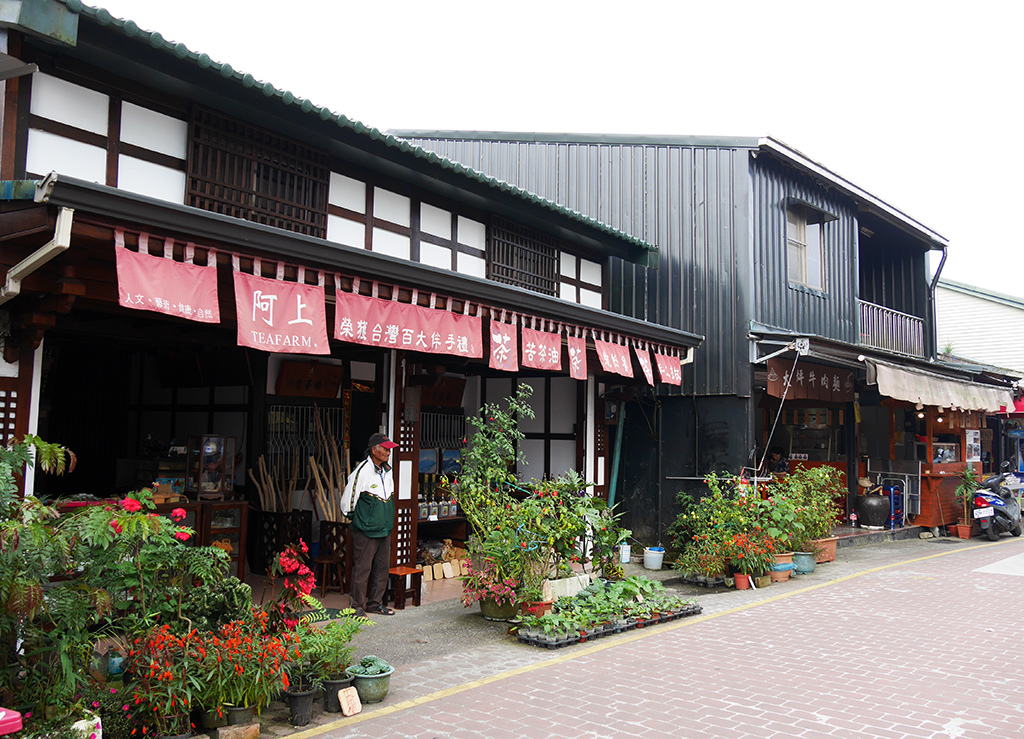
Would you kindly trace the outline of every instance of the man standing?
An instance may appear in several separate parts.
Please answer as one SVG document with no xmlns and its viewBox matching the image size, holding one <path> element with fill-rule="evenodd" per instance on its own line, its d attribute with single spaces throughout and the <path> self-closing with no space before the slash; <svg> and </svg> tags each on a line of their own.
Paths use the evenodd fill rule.
<svg viewBox="0 0 1024 739">
<path fill-rule="evenodd" d="M 386 434 L 376 433 L 369 438 L 366 459 L 358 465 L 347 481 L 341 500 L 341 509 L 351 520 L 352 549 L 353 555 L 351 593 L 351 605 L 359 616 L 371 613 L 394 616 L 394 611 L 384 605 L 383 599 L 387 584 L 390 561 L 390 537 L 395 517 L 394 486 L 389 458 L 392 450 L 397 444 L 389 440 Z"/>
</svg>

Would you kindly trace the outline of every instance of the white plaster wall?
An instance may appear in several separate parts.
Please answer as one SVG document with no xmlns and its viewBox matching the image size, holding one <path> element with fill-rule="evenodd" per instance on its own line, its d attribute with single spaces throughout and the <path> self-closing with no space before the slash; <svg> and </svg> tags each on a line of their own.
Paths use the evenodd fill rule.
<svg viewBox="0 0 1024 739">
<path fill-rule="evenodd" d="M 459 253 L 457 259 L 458 272 L 465 275 L 481 278 L 486 278 L 486 260 L 469 254 Z"/>
<path fill-rule="evenodd" d="M 421 231 L 447 239 L 450 239 L 452 235 L 452 214 L 447 211 L 425 203 L 421 204 L 420 225 Z"/>
<path fill-rule="evenodd" d="M 449 248 L 424 242 L 420 242 L 420 262 L 423 264 L 449 270 L 451 269 L 451 249 Z"/>
<path fill-rule="evenodd" d="M 602 270 L 600 264 L 582 258 L 580 268 L 580 275 L 582 281 L 593 285 L 602 286 Z"/>
<path fill-rule="evenodd" d="M 568 283 L 562 282 L 559 287 L 559 297 L 564 300 L 571 302 L 576 302 L 577 295 L 576 294 L 576 286 Z"/>
<path fill-rule="evenodd" d="M 409 198 L 381 188 L 375 188 L 374 193 L 373 217 L 404 226 L 411 226 L 411 202 Z"/>
<path fill-rule="evenodd" d="M 582 305 L 594 308 L 601 309 L 602 307 L 602 294 L 595 291 L 585 289 L 581 289 L 579 303 Z"/>
<path fill-rule="evenodd" d="M 35 129 L 29 129 L 26 166 L 28 172 L 41 176 L 53 171 L 76 178 L 103 184 L 106 180 L 106 149 L 93 146 Z"/>
<path fill-rule="evenodd" d="M 484 224 L 462 216 L 458 216 L 458 242 L 482 250 L 486 248 L 486 228 Z"/>
<path fill-rule="evenodd" d="M 178 204 L 184 203 L 187 176 L 185 172 L 124 155 L 120 155 L 118 165 L 118 188 L 139 194 Z"/>
<path fill-rule="evenodd" d="M 120 133 L 121 141 L 183 160 L 187 159 L 188 135 L 188 126 L 187 122 L 126 102 L 122 104 Z"/>
<path fill-rule="evenodd" d="M 32 114 L 106 136 L 108 132 L 109 96 L 89 89 L 39 72 L 33 74 L 30 110 Z"/>
<path fill-rule="evenodd" d="M 564 252 L 560 252 L 560 273 L 562 276 L 574 279 L 576 275 L 576 257 L 572 254 Z"/>
<path fill-rule="evenodd" d="M 330 176 L 329 203 L 341 207 L 360 213 L 365 213 L 366 193 L 366 185 L 361 181 L 336 173 L 332 172 Z"/>
<path fill-rule="evenodd" d="M 364 248 L 365 238 L 365 224 L 348 219 L 328 214 L 327 223 L 327 232 L 326 239 L 332 242 L 360 248 Z"/>
<path fill-rule="evenodd" d="M 409 260 L 411 251 L 410 238 L 407 236 L 378 228 L 374 228 L 372 239 L 372 251 L 378 253 Z"/>
</svg>

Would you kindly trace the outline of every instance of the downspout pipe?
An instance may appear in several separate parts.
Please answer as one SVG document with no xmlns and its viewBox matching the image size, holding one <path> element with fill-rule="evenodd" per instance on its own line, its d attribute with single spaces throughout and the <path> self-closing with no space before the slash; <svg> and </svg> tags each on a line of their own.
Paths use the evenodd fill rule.
<svg viewBox="0 0 1024 739">
<path fill-rule="evenodd" d="M 931 333 L 933 337 L 936 337 L 935 344 L 932 348 L 931 353 L 931 359 L 935 359 L 938 353 L 937 338 L 937 321 L 935 299 L 935 291 L 948 255 L 947 247 L 942 246 L 942 254 L 939 264 L 929 286 L 928 300 L 931 325 L 933 330 Z"/>
<path fill-rule="evenodd" d="M 608 497 L 608 509 L 614 508 L 619 472 L 623 434 L 625 423 L 627 402 L 623 401 L 619 401 L 621 405 L 619 416 L 614 449 L 613 454 Z"/>
<path fill-rule="evenodd" d="M 54 237 L 27 257 L 9 269 L 6 275 L 4 284 L 0 290 L 0 306 L 17 297 L 20 293 L 23 280 L 51 260 L 69 248 L 74 214 L 74 209 L 61 207 L 58 211 Z"/>
</svg>

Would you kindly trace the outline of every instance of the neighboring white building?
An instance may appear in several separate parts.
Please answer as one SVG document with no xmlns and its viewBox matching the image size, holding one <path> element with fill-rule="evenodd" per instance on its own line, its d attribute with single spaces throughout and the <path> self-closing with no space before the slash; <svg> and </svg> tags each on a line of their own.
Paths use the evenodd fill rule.
<svg viewBox="0 0 1024 739">
<path fill-rule="evenodd" d="M 1024 376 L 1024 298 L 1018 298 L 946 279 L 940 279 L 935 292 L 937 343 L 940 352 L 1019 372 Z"/>
</svg>

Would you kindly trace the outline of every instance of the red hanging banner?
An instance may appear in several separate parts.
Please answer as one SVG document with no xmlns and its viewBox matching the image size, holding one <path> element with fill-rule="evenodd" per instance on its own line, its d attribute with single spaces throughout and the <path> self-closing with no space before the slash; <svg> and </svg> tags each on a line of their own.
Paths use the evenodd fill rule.
<svg viewBox="0 0 1024 739">
<path fill-rule="evenodd" d="M 627 346 L 601 341 L 595 339 L 595 346 L 602 366 L 605 371 L 621 375 L 629 378 L 633 377 L 632 363 Z"/>
<path fill-rule="evenodd" d="M 205 323 L 220 323 L 217 287 L 216 267 L 181 263 L 162 257 L 136 253 L 119 246 L 115 249 L 119 304 L 126 308 L 150 311 Z"/>
<path fill-rule="evenodd" d="M 334 338 L 340 340 L 364 345 L 475 358 L 482 358 L 482 318 L 370 297 L 338 291 L 336 295 L 336 316 Z"/>
<path fill-rule="evenodd" d="M 490 355 L 489 366 L 493 369 L 514 372 L 518 371 L 518 351 L 516 330 L 515 326 L 490 320 Z"/>
<path fill-rule="evenodd" d="M 304 354 L 330 354 L 326 329 L 326 313 L 323 287 L 265 278 L 235 271 L 233 275 L 237 318 L 237 344 L 269 352 Z"/>
<path fill-rule="evenodd" d="M 522 363 L 524 367 L 547 370 L 557 371 L 561 370 L 561 334 L 553 334 L 523 327 L 522 332 Z"/>
<path fill-rule="evenodd" d="M 653 371 L 650 358 L 650 353 L 647 348 L 641 349 L 634 344 L 633 350 L 640 365 L 645 378 L 649 385 L 654 386 Z"/>
<path fill-rule="evenodd" d="M 665 355 L 655 352 L 654 356 L 658 371 L 660 382 L 677 386 L 681 386 L 681 363 L 679 357 Z"/>
<path fill-rule="evenodd" d="M 572 378 L 578 380 L 587 380 L 586 338 L 568 337 L 567 341 L 569 356 L 569 371 Z"/>
</svg>

